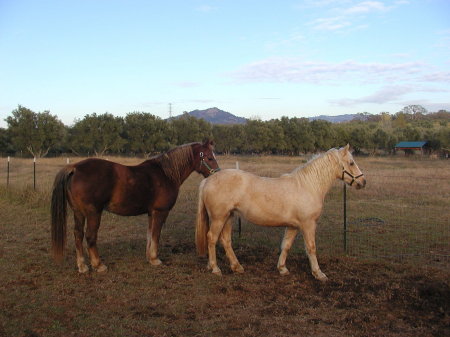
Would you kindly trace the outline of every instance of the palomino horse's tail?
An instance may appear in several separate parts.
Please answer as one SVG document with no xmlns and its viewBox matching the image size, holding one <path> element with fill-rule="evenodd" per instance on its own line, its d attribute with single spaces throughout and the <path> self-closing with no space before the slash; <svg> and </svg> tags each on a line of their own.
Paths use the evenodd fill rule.
<svg viewBox="0 0 450 337">
<path fill-rule="evenodd" d="M 60 262 L 63 258 L 66 241 L 67 213 L 67 196 L 69 179 L 73 172 L 73 166 L 66 166 L 56 175 L 53 187 L 51 205 L 51 226 L 52 248 L 53 257 L 54 257 L 56 261 Z"/>
<path fill-rule="evenodd" d="M 200 185 L 199 190 L 199 197 L 197 213 L 196 230 L 195 234 L 196 238 L 196 242 L 197 252 L 200 256 L 205 256 L 207 248 L 207 234 L 209 230 L 209 218 L 203 199 L 203 188 L 205 184 L 206 180 L 203 180 Z"/>
</svg>

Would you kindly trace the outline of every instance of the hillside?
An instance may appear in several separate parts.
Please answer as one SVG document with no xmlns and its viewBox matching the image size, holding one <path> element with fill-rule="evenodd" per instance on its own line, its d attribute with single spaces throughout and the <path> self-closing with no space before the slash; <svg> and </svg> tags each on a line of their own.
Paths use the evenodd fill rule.
<svg viewBox="0 0 450 337">
<path fill-rule="evenodd" d="M 322 115 L 308 118 L 310 121 L 315 120 L 324 120 L 332 123 L 336 123 L 347 122 L 353 120 L 366 120 L 366 116 L 362 114 L 347 114 L 343 115 L 332 116 Z"/>
<path fill-rule="evenodd" d="M 194 110 L 190 112 L 184 112 L 189 115 L 197 118 L 202 119 L 214 124 L 245 124 L 247 120 L 244 118 L 236 116 L 230 113 L 217 108 L 218 107 L 214 107 L 204 110 Z M 173 118 L 179 118 L 184 115 L 180 115 Z"/>
<path fill-rule="evenodd" d="M 180 118 L 186 114 L 192 116 L 196 118 L 203 119 L 213 124 L 245 124 L 248 119 L 241 117 L 237 116 L 230 113 L 222 110 L 216 107 L 203 110 L 194 110 L 189 112 L 185 112 L 182 114 L 172 118 Z M 323 115 L 307 118 L 311 121 L 314 120 L 323 120 L 328 121 L 332 123 L 338 123 L 350 121 L 356 119 L 365 120 L 365 116 L 361 114 L 347 114 L 343 115 L 331 116 Z"/>
</svg>

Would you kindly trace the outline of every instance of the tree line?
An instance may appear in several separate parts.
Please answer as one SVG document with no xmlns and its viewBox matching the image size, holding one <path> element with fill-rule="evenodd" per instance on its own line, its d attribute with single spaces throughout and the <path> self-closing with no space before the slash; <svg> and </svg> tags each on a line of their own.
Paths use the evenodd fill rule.
<svg viewBox="0 0 450 337">
<path fill-rule="evenodd" d="M 323 151 L 350 143 L 357 154 L 362 152 L 371 154 L 392 152 L 396 143 L 400 141 L 427 141 L 432 151 L 437 152 L 450 147 L 450 112 L 443 110 L 430 113 L 420 106 L 416 105 L 408 106 L 393 115 L 385 112 L 375 115 L 363 113 L 358 120 L 342 123 L 332 123 L 322 120 L 283 117 L 266 121 L 251 119 L 244 124 L 226 125 L 212 124 L 204 120 L 185 114 L 180 118 L 166 120 L 146 112 L 132 112 L 123 117 L 118 117 L 109 113 L 99 114 L 94 113 L 86 115 L 70 126 L 65 125 L 54 115 L 48 111 L 36 112 L 20 105 L 6 118 L 7 128 L 0 128 L 0 153 L 10 155 L 19 154 L 37 157 L 66 153 L 101 156 L 107 154 L 147 156 L 164 151 L 181 144 L 202 140 L 207 137 L 214 139 L 216 144 L 216 152 L 228 154 L 280 154 L 295 155 Z"/>
</svg>

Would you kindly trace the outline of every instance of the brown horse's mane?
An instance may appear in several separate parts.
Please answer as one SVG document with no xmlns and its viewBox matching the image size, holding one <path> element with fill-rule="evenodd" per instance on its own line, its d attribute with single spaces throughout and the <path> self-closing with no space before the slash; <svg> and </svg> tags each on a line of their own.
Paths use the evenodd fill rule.
<svg viewBox="0 0 450 337">
<path fill-rule="evenodd" d="M 163 170 L 167 177 L 181 185 L 183 173 L 190 168 L 194 159 L 192 147 L 193 143 L 187 144 L 172 149 L 167 152 L 153 157 L 148 160 L 159 164 Z"/>
</svg>

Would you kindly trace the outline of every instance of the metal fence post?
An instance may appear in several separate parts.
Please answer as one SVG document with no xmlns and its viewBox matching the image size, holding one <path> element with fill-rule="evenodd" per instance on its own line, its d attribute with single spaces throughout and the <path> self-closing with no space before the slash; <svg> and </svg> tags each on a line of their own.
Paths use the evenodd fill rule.
<svg viewBox="0 0 450 337">
<path fill-rule="evenodd" d="M 8 156 L 7 163 L 7 188 L 9 187 L 9 183 L 10 171 L 10 156 Z"/>
<path fill-rule="evenodd" d="M 242 227 L 241 220 L 240 216 L 238 216 L 238 234 L 240 239 L 241 235 L 241 231 Z M 236 169 L 240 170 L 239 169 L 239 163 L 240 162 L 236 161 Z"/>
<path fill-rule="evenodd" d="M 36 190 L 36 157 L 34 157 L 33 164 L 33 182 L 34 190 Z"/>
<path fill-rule="evenodd" d="M 343 186 L 343 214 L 344 232 L 343 238 L 344 242 L 344 252 L 347 253 L 347 200 L 346 185 L 344 181 Z"/>
</svg>

